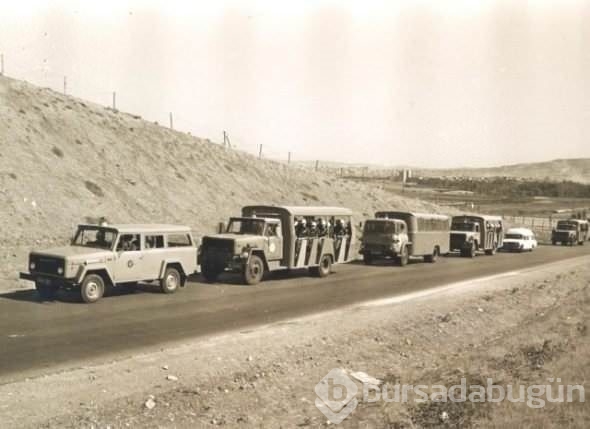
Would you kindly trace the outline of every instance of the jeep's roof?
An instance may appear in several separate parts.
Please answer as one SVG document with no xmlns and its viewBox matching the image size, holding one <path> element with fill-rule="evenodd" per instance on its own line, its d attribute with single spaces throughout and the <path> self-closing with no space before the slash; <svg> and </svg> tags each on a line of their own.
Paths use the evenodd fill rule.
<svg viewBox="0 0 590 429">
<path fill-rule="evenodd" d="M 164 233 L 177 232 L 186 233 L 192 230 L 187 226 L 182 225 L 160 224 L 107 224 L 103 225 L 91 224 L 81 224 L 80 227 L 87 227 L 91 228 L 102 227 L 116 230 L 121 233 L 135 233 L 148 232 L 157 233 L 155 232 Z"/>
<path fill-rule="evenodd" d="M 352 216 L 353 213 L 351 209 L 340 207 L 318 206 L 273 206 L 263 205 L 259 206 L 255 205 L 256 206 L 247 206 L 243 207 L 242 212 L 260 212 L 261 216 L 265 214 L 281 212 L 289 214 L 293 216 Z"/>
</svg>

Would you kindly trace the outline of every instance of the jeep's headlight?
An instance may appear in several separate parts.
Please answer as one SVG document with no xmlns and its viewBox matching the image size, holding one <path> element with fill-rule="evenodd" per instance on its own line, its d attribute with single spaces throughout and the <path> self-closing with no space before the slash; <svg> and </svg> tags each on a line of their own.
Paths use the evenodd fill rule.
<svg viewBox="0 0 590 429">
<path fill-rule="evenodd" d="M 63 275 L 64 271 L 65 270 L 61 267 L 58 267 L 57 272 L 58 275 Z"/>
<path fill-rule="evenodd" d="M 29 266 L 30 270 L 35 270 L 36 266 L 35 262 L 30 262 L 30 265 Z"/>
</svg>

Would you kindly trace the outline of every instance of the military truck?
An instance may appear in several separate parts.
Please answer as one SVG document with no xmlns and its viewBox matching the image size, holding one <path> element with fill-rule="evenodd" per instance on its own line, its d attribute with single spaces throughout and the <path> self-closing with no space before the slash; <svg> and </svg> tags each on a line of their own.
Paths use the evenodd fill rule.
<svg viewBox="0 0 590 429">
<path fill-rule="evenodd" d="M 377 259 L 392 258 L 401 266 L 407 265 L 410 257 L 423 257 L 425 262 L 433 263 L 437 261 L 438 256 L 449 252 L 449 236 L 450 218 L 444 215 L 389 211 L 380 211 L 375 214 L 375 218 L 367 220 L 364 226 L 360 252 L 363 256 L 365 264 L 370 265 Z"/>
<path fill-rule="evenodd" d="M 20 273 L 20 279 L 33 281 L 38 292 L 42 299 L 51 299 L 59 289 L 78 289 L 82 300 L 88 303 L 96 302 L 104 295 L 107 288 L 123 286 L 131 286 L 143 281 L 158 281 L 162 292 L 169 294 L 175 292 L 179 286 L 184 286 L 188 276 L 196 272 L 197 264 L 197 249 L 190 230 L 187 226 L 169 225 L 79 225 L 69 246 L 31 252 L 29 256 L 29 272 Z"/>
<path fill-rule="evenodd" d="M 328 276 L 333 264 L 347 262 L 354 258 L 355 252 L 354 245 L 355 239 L 351 209 L 336 207 L 313 207 L 267 206 L 244 206 L 241 217 L 231 217 L 224 232 L 217 234 L 203 237 L 201 251 L 201 274 L 210 282 L 216 281 L 219 275 L 225 271 L 240 273 L 245 284 L 250 285 L 259 283 L 267 272 L 279 270 L 307 268 L 313 274 L 320 277 Z"/>
<path fill-rule="evenodd" d="M 450 245 L 451 251 L 459 251 L 461 256 L 473 258 L 479 252 L 483 252 L 487 255 L 493 255 L 503 246 L 504 232 L 502 217 L 498 216 L 480 215 L 462 215 L 452 217 L 450 240 Z"/>
<path fill-rule="evenodd" d="M 568 245 L 572 246 L 575 244 L 583 245 L 585 241 L 589 239 L 589 223 L 587 220 L 575 219 L 570 219 L 566 220 L 559 220 L 557 223 L 556 228 L 552 230 L 551 240 L 553 245 L 560 243 L 563 245 Z"/>
</svg>

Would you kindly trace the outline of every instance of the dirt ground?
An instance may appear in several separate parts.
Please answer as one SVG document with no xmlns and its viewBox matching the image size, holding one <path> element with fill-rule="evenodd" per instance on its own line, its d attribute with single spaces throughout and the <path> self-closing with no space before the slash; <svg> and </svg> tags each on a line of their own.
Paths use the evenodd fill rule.
<svg viewBox="0 0 590 429">
<path fill-rule="evenodd" d="M 590 258 L 583 257 L 527 271 L 517 272 L 446 286 L 430 292 L 358 305 L 342 310 L 176 345 L 165 345 L 159 353 L 145 354 L 99 366 L 89 367 L 81 363 L 78 369 L 0 386 L 0 419 L 3 427 L 125 428 L 129 427 L 184 428 L 221 426 L 232 427 L 322 427 L 332 425 L 316 408 L 314 387 L 331 369 L 340 368 L 350 374 L 363 371 L 392 389 L 397 384 L 456 385 L 463 376 L 469 384 L 482 384 L 488 377 L 498 386 L 545 384 L 580 384 L 588 391 L 590 376 L 590 342 L 588 312 L 590 301 Z M 545 427 L 590 427 L 590 407 L 585 403 L 546 403 L 544 408 L 533 409 L 525 403 L 457 403 L 430 400 L 424 403 L 375 402 L 367 404 L 361 400 L 355 410 L 340 425 L 344 427 Z"/>
<path fill-rule="evenodd" d="M 303 168 L 257 158 L 240 151 L 226 149 L 217 144 L 143 120 L 137 116 L 117 111 L 5 77 L 0 77 L 0 234 L 0 291 L 33 286 L 30 282 L 17 282 L 18 271 L 26 268 L 26 259 L 30 248 L 46 248 L 67 243 L 77 223 L 96 222 L 102 215 L 112 223 L 176 223 L 189 225 L 197 236 L 215 231 L 218 223 L 239 212 L 241 207 L 248 204 L 337 205 L 352 208 L 359 220 L 384 207 L 437 212 L 441 209 L 419 200 L 400 197 L 375 186 L 356 183 Z"/>
</svg>

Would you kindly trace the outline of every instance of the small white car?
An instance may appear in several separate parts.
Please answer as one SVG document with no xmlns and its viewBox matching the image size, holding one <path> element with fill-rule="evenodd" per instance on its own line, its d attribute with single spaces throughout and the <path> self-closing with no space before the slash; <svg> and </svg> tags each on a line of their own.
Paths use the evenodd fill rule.
<svg viewBox="0 0 590 429">
<path fill-rule="evenodd" d="M 520 252 L 525 251 L 533 251 L 538 245 L 538 243 L 533 232 L 527 228 L 511 228 L 505 233 L 503 245 L 502 250 L 507 251 L 516 251 Z"/>
</svg>

